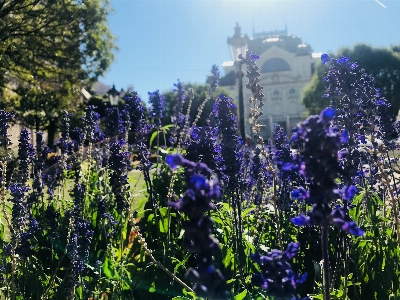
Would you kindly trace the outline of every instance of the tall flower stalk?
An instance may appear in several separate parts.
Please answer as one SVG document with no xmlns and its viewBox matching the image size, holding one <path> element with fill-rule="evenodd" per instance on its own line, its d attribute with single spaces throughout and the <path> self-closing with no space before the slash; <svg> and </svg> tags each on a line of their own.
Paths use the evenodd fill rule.
<svg viewBox="0 0 400 300">
<path fill-rule="evenodd" d="M 300 124 L 294 131 L 292 139 L 302 145 L 298 158 L 298 164 L 291 167 L 297 169 L 306 179 L 308 187 L 308 191 L 305 197 L 306 203 L 312 205 L 312 209 L 307 212 L 307 216 L 303 215 L 298 217 L 292 218 L 292 222 L 299 226 L 318 225 L 321 229 L 321 237 L 322 255 L 324 263 L 324 300 L 330 300 L 330 273 L 328 239 L 328 229 L 331 225 L 335 226 L 344 231 L 356 236 L 360 236 L 364 233 L 351 218 L 348 214 L 347 208 L 339 205 L 332 207 L 336 199 L 341 198 L 345 201 L 351 200 L 355 194 L 356 190 L 355 186 L 349 186 L 345 187 L 341 190 L 337 189 L 336 179 L 345 175 L 346 170 L 342 169 L 339 163 L 340 155 L 344 155 L 340 151 L 341 144 L 347 140 L 347 136 L 345 132 L 341 134 L 337 127 L 331 126 L 331 122 L 334 116 L 334 109 L 328 108 L 322 112 L 320 116 L 312 116 Z"/>
<path fill-rule="evenodd" d="M 264 104 L 263 100 L 264 94 L 262 93 L 263 87 L 259 84 L 260 80 L 259 78 L 260 76 L 259 68 L 256 63 L 260 56 L 250 50 L 247 50 L 244 57 L 241 53 L 239 56 L 240 61 L 247 66 L 246 77 L 248 77 L 248 82 L 245 87 L 250 90 L 253 96 L 247 101 L 251 104 L 250 112 L 253 126 L 252 131 L 254 135 L 254 139 L 261 144 L 265 144 L 261 135 L 261 130 L 264 126 L 259 123 L 258 120 L 263 114 L 262 112 Z"/>
<path fill-rule="evenodd" d="M 193 289 L 196 294 L 201 297 L 208 297 L 211 299 L 228 299 L 230 295 L 225 276 L 226 271 L 221 263 L 222 255 L 221 250 L 217 240 L 211 235 L 212 227 L 214 223 L 209 215 L 204 215 L 209 211 L 215 209 L 213 202 L 220 196 L 220 190 L 217 178 L 211 178 L 212 172 L 204 163 L 194 163 L 183 158 L 178 154 L 167 156 L 166 161 L 173 168 L 180 166 L 186 168 L 185 191 L 181 199 L 177 202 L 170 203 L 170 205 L 187 216 L 188 220 L 183 223 L 183 227 L 185 231 L 183 243 L 183 247 L 188 250 L 196 253 L 197 268 L 188 268 L 186 277 L 195 283 Z"/>
<path fill-rule="evenodd" d="M 178 134 L 183 130 L 185 115 L 182 113 L 184 104 L 186 99 L 184 84 L 178 80 L 174 85 L 174 89 L 173 90 L 176 94 L 176 104 L 174 108 L 174 113 L 171 120 L 173 124 L 173 126 L 171 130 L 171 136 L 170 141 L 172 145 L 176 145 L 178 141 Z"/>
</svg>

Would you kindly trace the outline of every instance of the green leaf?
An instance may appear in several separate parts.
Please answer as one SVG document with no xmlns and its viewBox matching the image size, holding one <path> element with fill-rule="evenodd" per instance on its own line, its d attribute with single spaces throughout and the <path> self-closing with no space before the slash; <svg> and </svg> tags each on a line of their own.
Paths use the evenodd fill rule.
<svg viewBox="0 0 400 300">
<path fill-rule="evenodd" d="M 102 266 L 104 275 L 108 278 L 113 279 L 119 279 L 119 277 L 117 273 L 116 274 L 111 265 L 111 269 L 110 267 L 109 264 L 110 262 L 108 257 L 106 257 Z"/>
<path fill-rule="evenodd" d="M 244 218 L 249 214 L 249 213 L 253 211 L 255 207 L 253 206 L 243 211 L 241 215 L 243 219 Z"/>
<path fill-rule="evenodd" d="M 161 131 L 165 134 L 170 130 L 168 129 L 174 126 L 174 124 L 167 124 L 169 125 L 165 125 L 165 126 L 161 128 Z"/>
<path fill-rule="evenodd" d="M 174 262 L 176 262 L 174 261 L 178 262 L 174 268 L 174 273 L 177 273 L 178 269 L 182 266 L 184 266 L 187 261 L 191 255 L 192 254 L 188 254 L 182 261 L 177 260 L 179 259 L 173 258 L 172 259 Z"/>
<path fill-rule="evenodd" d="M 196 296 L 194 292 L 189 292 L 185 289 L 182 290 L 182 291 L 184 295 L 187 295 L 193 297 L 190 299 L 196 299 Z"/>
<path fill-rule="evenodd" d="M 341 290 L 337 290 L 335 294 L 334 292 L 334 296 L 339 297 L 340 297 L 345 293 Z"/>
<path fill-rule="evenodd" d="M 154 214 L 149 214 L 147 220 L 149 222 L 153 220 L 154 218 Z"/>
<path fill-rule="evenodd" d="M 243 291 L 239 294 L 234 297 L 234 300 L 241 300 L 245 298 L 247 294 L 247 290 L 245 290 Z"/>
<path fill-rule="evenodd" d="M 163 215 L 163 217 L 167 215 L 168 211 L 168 208 L 166 207 L 161 207 L 160 206 L 159 211 L 161 215 L 162 217 Z"/>
<path fill-rule="evenodd" d="M 78 296 L 78 299 L 82 299 L 83 298 L 82 287 L 83 286 L 80 286 L 76 288 L 75 292 Z"/>
<path fill-rule="evenodd" d="M 159 227 L 160 233 L 167 233 L 168 231 L 168 219 L 166 218 L 161 219 L 163 220 L 159 220 Z"/>
<path fill-rule="evenodd" d="M 156 291 L 155 282 L 152 282 L 151 287 L 150 285 L 149 291 L 150 293 L 154 293 Z"/>
<path fill-rule="evenodd" d="M 96 210 L 92 215 L 92 224 L 95 228 L 96 227 L 97 221 L 97 217 L 98 211 Z"/>
<path fill-rule="evenodd" d="M 223 263 L 225 267 L 227 267 L 231 264 L 232 264 L 232 268 L 233 268 L 234 256 L 234 254 L 230 248 L 228 248 L 227 251 L 227 253 L 224 259 L 223 258 Z"/>
<path fill-rule="evenodd" d="M 151 146 L 158 133 L 158 131 L 154 131 L 156 132 L 153 132 L 149 141 L 149 145 Z"/>
</svg>

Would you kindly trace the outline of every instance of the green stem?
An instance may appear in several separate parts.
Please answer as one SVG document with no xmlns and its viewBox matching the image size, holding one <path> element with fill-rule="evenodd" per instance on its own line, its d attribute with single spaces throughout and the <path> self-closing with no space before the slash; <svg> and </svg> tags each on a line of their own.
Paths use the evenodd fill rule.
<svg viewBox="0 0 400 300">
<path fill-rule="evenodd" d="M 239 263 L 239 267 L 240 275 L 242 280 L 242 284 L 244 284 L 244 255 L 243 246 L 242 227 L 242 223 L 241 208 L 241 204 L 243 200 L 242 194 L 238 190 L 237 192 L 239 196 L 239 192 L 241 196 L 241 197 L 240 201 L 236 200 L 237 205 L 238 219 L 238 243 Z"/>
<path fill-rule="evenodd" d="M 282 238 L 281 233 L 280 225 L 280 221 L 279 214 L 277 206 L 277 200 L 276 181 L 276 176 L 274 176 L 273 181 L 273 200 L 275 219 L 277 231 L 277 236 L 280 249 L 283 253 L 284 250 Z"/>
<path fill-rule="evenodd" d="M 328 237 L 328 227 L 325 225 L 321 225 L 321 245 L 322 249 L 323 267 L 323 290 L 324 300 L 330 300 L 330 269 L 329 258 Z"/>
</svg>

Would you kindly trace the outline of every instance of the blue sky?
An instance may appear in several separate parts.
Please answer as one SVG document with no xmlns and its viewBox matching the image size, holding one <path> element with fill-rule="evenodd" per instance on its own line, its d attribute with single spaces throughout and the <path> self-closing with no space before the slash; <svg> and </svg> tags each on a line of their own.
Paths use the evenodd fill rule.
<svg viewBox="0 0 400 300">
<path fill-rule="evenodd" d="M 115 52 L 116 60 L 100 81 L 108 85 L 115 84 L 117 89 L 133 86 L 143 100 L 148 101 L 147 92 L 158 90 L 164 92 L 171 89 L 178 78 L 183 82 L 203 84 L 213 64 L 217 64 L 223 73 L 221 65 L 225 61 L 231 60 L 229 49 L 226 43 L 227 37 L 232 35 L 237 21 L 242 28 L 242 32 L 251 36 L 254 28 L 256 32 L 275 30 L 283 30 L 287 24 L 288 33 L 302 38 L 303 42 L 309 44 L 315 52 L 334 52 L 341 47 L 363 42 L 378 47 L 385 47 L 400 43 L 400 0 L 260 0 L 256 1 L 248 0 L 237 1 L 233 0 L 111 0 L 114 11 L 109 18 L 109 25 L 113 34 L 117 36 L 119 51 Z"/>
</svg>

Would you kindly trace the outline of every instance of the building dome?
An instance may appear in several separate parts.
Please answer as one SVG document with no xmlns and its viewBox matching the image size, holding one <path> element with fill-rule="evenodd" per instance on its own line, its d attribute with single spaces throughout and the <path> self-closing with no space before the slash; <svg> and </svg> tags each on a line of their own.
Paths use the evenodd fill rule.
<svg viewBox="0 0 400 300">
<path fill-rule="evenodd" d="M 280 58 L 270 58 L 262 65 L 260 69 L 261 73 L 275 72 L 286 71 L 290 71 L 290 69 L 291 69 L 289 65 L 284 59 Z"/>
</svg>

